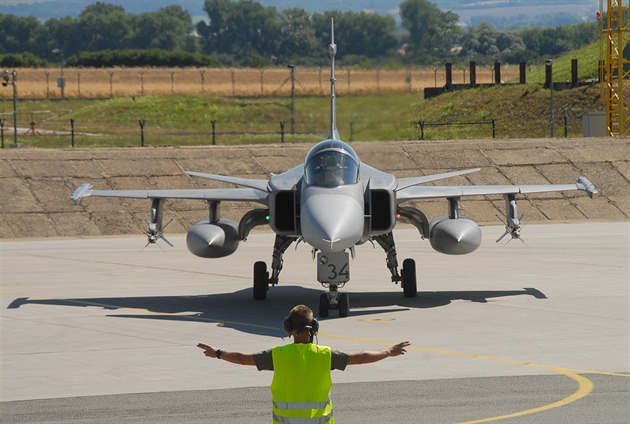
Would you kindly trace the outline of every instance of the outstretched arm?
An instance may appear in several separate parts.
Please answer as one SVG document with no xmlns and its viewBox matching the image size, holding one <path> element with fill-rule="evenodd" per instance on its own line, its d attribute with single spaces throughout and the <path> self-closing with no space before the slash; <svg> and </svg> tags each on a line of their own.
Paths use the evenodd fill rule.
<svg viewBox="0 0 630 424">
<path fill-rule="evenodd" d="M 253 354 L 248 354 L 237 352 L 231 352 L 218 349 L 214 349 L 213 347 L 200 343 L 196 346 L 204 350 L 204 355 L 213 358 L 217 358 L 217 352 L 220 352 L 220 359 L 236 364 L 245 365 L 256 365 L 255 360 Z"/>
<path fill-rule="evenodd" d="M 362 352 L 352 353 L 348 355 L 348 365 L 366 364 L 376 362 L 391 356 L 392 357 L 402 355 L 406 353 L 405 347 L 409 346 L 411 344 L 407 341 L 396 344 L 388 349 L 380 351 L 368 351 Z"/>
</svg>

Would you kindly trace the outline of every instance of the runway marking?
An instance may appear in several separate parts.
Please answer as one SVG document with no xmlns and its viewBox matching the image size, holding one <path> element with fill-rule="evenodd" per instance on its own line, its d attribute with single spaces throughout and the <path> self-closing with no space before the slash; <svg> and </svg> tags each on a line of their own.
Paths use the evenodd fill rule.
<svg viewBox="0 0 630 424">
<path fill-rule="evenodd" d="M 364 318 L 359 320 L 359 321 L 364 322 L 384 322 L 393 321 L 396 319 L 392 318 Z"/>
<path fill-rule="evenodd" d="M 630 377 L 630 374 L 585 370 L 574 370 L 567 368 L 490 356 L 448 350 L 423 346 L 411 345 L 407 349 L 434 353 L 442 355 L 479 359 L 516 365 L 527 366 L 542 369 L 563 375 L 575 381 L 578 385 L 578 389 L 572 394 L 558 401 L 537 407 L 508 414 L 462 422 L 459 424 L 476 424 L 502 420 L 538 413 L 568 405 L 587 396 L 593 391 L 594 383 L 589 379 L 577 373 L 597 374 L 626 377 Z M 120 307 L 92 302 L 86 302 L 73 300 L 74 303 L 107 308 L 114 308 L 118 310 L 127 310 L 158 315 L 173 316 L 198 321 L 216 323 L 219 327 L 226 324 L 265 329 L 278 330 L 275 327 L 236 321 L 229 321 L 194 315 L 182 315 L 174 313 L 152 311 L 142 308 Z M 396 343 L 379 340 L 375 340 L 323 333 L 318 336 L 369 344 L 390 346 Z M 4 292 L 0 291 L 2 295 L 9 294 L 16 295 L 16 293 Z M 387 318 L 382 319 L 376 318 L 375 321 L 387 320 Z"/>
<path fill-rule="evenodd" d="M 538 407 L 503 415 L 462 422 L 459 424 L 475 424 L 496 421 L 528 415 L 553 409 L 567 405 L 587 396 L 592 392 L 594 385 L 592 381 L 570 369 L 529 362 L 508 359 L 484 355 L 473 354 L 420 346 L 411 345 L 406 349 L 416 350 L 446 355 L 487 360 L 492 361 L 533 367 L 548 370 L 565 376 L 572 379 L 578 383 L 578 389 L 571 395 L 559 401 L 548 404 Z M 385 345 L 390 346 L 395 343 L 327 334 L 321 333 L 320 336 L 372 344 Z M 630 374 L 619 374 L 630 377 Z"/>
</svg>

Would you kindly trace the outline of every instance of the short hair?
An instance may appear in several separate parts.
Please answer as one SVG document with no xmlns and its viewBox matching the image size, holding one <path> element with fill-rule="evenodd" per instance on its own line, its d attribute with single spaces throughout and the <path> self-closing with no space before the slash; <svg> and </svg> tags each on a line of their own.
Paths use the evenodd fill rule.
<svg viewBox="0 0 630 424">
<path fill-rule="evenodd" d="M 311 325 L 311 321 L 313 320 L 313 313 L 311 309 L 307 306 L 303 305 L 296 305 L 291 311 L 289 317 L 291 321 L 291 328 L 296 331 L 300 331 L 305 330 L 307 326 Z"/>
</svg>

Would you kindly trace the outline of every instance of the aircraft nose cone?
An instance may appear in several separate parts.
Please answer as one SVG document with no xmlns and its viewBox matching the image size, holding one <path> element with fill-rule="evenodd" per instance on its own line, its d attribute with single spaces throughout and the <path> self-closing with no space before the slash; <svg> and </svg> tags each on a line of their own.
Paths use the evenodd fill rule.
<svg viewBox="0 0 630 424">
<path fill-rule="evenodd" d="M 355 245 L 362 237 L 364 225 L 364 216 L 363 205 L 352 195 L 311 194 L 306 196 L 301 209 L 301 225 L 304 241 L 324 252 L 340 252 Z"/>
</svg>

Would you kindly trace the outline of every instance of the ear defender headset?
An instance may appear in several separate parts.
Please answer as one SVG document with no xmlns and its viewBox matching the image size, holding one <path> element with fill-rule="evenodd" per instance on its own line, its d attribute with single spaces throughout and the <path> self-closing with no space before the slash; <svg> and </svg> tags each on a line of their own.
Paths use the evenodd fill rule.
<svg viewBox="0 0 630 424">
<path fill-rule="evenodd" d="M 309 329 L 310 340 L 312 344 L 313 338 L 317 335 L 319 328 L 319 323 L 316 318 L 308 322 L 303 324 L 298 327 L 294 328 L 293 324 L 293 320 L 291 314 L 284 319 L 282 326 L 283 330 L 287 332 L 290 336 L 293 331 L 300 331 L 305 329 Z"/>
</svg>

